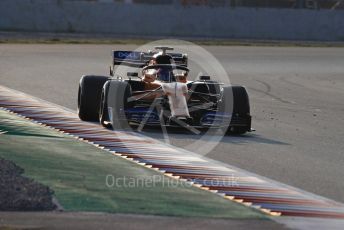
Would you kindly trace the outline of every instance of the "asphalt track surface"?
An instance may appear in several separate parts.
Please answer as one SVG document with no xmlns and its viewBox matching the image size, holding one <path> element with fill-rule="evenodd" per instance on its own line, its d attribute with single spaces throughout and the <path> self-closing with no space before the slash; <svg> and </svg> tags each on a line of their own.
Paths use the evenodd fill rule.
<svg viewBox="0 0 344 230">
<path fill-rule="evenodd" d="M 232 83 L 246 86 L 250 96 L 253 119 L 253 127 L 258 131 L 242 136 L 225 136 L 207 156 L 258 174 L 344 203 L 344 142 L 344 48 L 258 47 L 204 47 L 219 60 L 229 74 Z M 0 84 L 58 104 L 76 110 L 77 89 L 80 76 L 84 74 L 94 74 L 107 75 L 111 60 L 110 53 L 111 49 L 126 50 L 134 49 L 138 46 L 101 45 L 12 45 L 2 44 L 0 48 Z M 175 145 L 187 147 L 200 137 L 184 132 L 169 134 L 170 142 Z M 145 134 L 158 138 L 162 138 L 161 132 L 149 129 Z"/>
<path fill-rule="evenodd" d="M 28 230 L 49 229 L 71 229 L 75 230 L 94 229 L 114 229 L 149 230 L 153 229 L 176 230 L 204 230 L 208 229 L 219 230 L 227 229 L 244 230 L 248 229 L 253 230 L 260 230 L 264 229 L 275 230 L 284 230 L 288 229 L 281 224 L 276 223 L 272 221 L 259 219 L 241 220 L 243 219 L 227 219 L 191 218 L 173 217 L 144 215 L 118 214 L 83 212 L 0 212 L 0 229 L 18 229 Z M 6 227 L 1 228 L 1 225 Z"/>
</svg>

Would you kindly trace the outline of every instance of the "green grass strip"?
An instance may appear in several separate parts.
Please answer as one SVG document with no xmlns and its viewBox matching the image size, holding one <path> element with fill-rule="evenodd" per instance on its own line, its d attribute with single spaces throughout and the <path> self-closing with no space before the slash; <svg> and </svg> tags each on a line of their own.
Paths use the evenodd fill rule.
<svg viewBox="0 0 344 230">
<path fill-rule="evenodd" d="M 260 212 L 225 199 L 217 195 L 180 183 L 176 180 L 164 176 L 160 173 L 113 155 L 108 152 L 60 133 L 49 128 L 44 127 L 0 109 L 0 157 L 13 161 L 25 170 L 25 175 L 52 188 L 55 192 L 55 196 L 66 211 L 98 211 L 116 213 L 129 213 L 163 215 L 195 217 L 236 218 L 266 218 Z M 120 178 L 117 185 L 112 185 L 113 179 Z M 106 178 L 110 179 L 107 186 Z M 135 187 L 133 182 L 138 182 Z M 155 182 L 151 181 L 154 177 Z"/>
</svg>

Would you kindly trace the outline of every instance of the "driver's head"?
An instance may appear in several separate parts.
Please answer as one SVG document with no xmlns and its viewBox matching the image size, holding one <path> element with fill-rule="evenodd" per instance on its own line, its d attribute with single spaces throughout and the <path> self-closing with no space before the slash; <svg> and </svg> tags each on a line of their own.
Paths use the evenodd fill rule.
<svg viewBox="0 0 344 230">
<path fill-rule="evenodd" d="M 155 56 L 156 64 L 172 64 L 173 60 L 173 59 L 170 55 L 164 54 L 160 54 Z"/>
<path fill-rule="evenodd" d="M 173 62 L 173 57 L 167 54 L 163 54 L 160 52 L 156 54 L 153 57 L 155 61 L 155 64 L 160 65 L 168 65 L 166 66 L 160 66 L 157 72 L 157 78 L 161 81 L 166 82 L 170 82 L 174 80 L 174 77 L 172 69 L 169 65 L 171 65 Z"/>
</svg>

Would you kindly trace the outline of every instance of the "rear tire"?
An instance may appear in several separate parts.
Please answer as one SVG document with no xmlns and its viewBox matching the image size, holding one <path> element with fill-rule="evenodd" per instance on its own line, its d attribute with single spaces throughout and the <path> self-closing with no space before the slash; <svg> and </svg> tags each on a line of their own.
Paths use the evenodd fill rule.
<svg viewBox="0 0 344 230">
<path fill-rule="evenodd" d="M 86 121 L 98 121 L 99 117 L 99 111 L 101 94 L 103 86 L 109 78 L 104 76 L 97 76 L 87 75 L 80 78 L 78 97 L 78 114 L 80 119 Z"/>
</svg>

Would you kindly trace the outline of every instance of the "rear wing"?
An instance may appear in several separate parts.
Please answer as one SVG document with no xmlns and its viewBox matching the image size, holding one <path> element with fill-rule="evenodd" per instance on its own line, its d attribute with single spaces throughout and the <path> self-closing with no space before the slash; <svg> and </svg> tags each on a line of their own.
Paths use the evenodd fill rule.
<svg viewBox="0 0 344 230">
<path fill-rule="evenodd" d="M 128 51 L 113 51 L 113 66 L 118 65 L 124 65 L 139 68 L 141 68 L 147 65 L 150 60 L 152 59 L 153 55 L 157 54 L 159 52 L 150 52 Z M 179 65 L 187 67 L 187 56 L 186 54 L 176 53 L 166 53 L 172 57 L 176 65 Z"/>
</svg>

